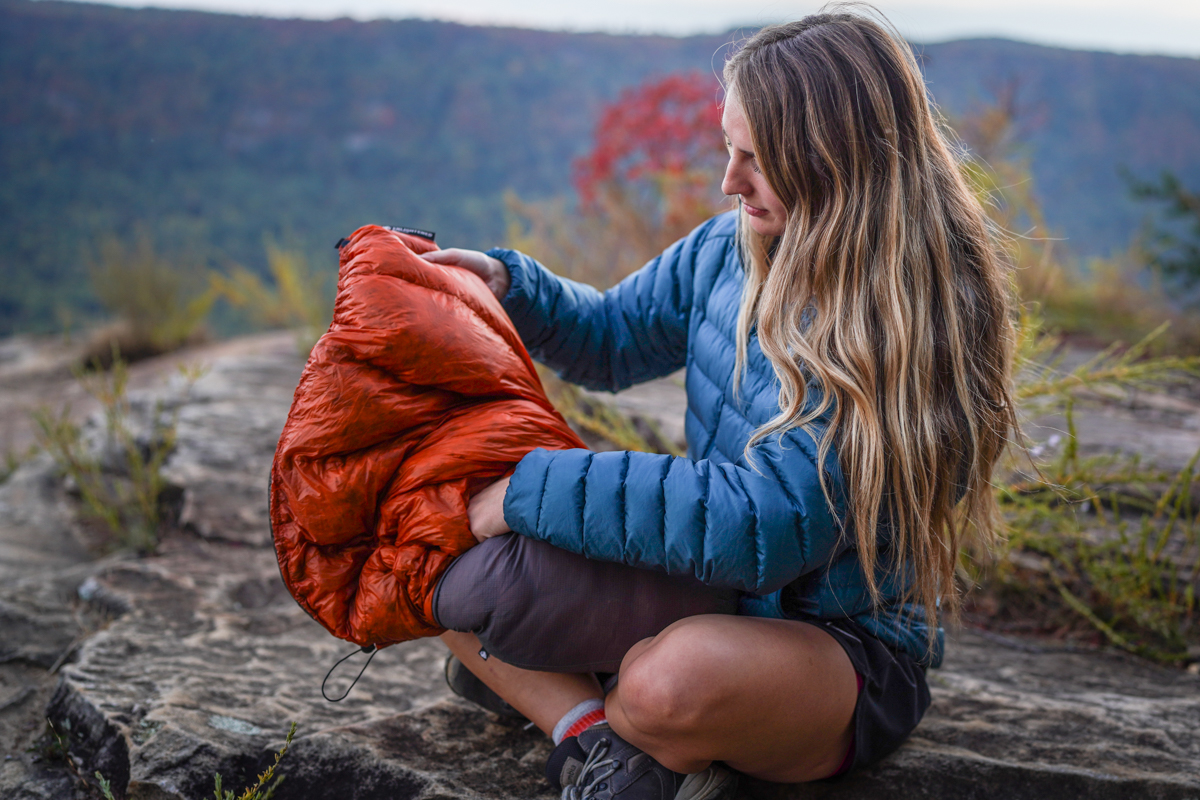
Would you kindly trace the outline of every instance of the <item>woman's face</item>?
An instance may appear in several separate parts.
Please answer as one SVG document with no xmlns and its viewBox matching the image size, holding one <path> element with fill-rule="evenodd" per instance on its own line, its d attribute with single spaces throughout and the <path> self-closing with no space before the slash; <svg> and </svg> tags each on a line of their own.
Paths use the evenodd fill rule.
<svg viewBox="0 0 1200 800">
<path fill-rule="evenodd" d="M 723 111 L 722 124 L 729 156 L 729 161 L 721 186 L 725 195 L 740 197 L 751 228 L 761 235 L 772 236 L 782 235 L 786 223 L 787 213 L 783 205 L 773 193 L 759 168 L 753 150 L 749 127 L 737 97 L 731 92 L 727 96 Z"/>
</svg>

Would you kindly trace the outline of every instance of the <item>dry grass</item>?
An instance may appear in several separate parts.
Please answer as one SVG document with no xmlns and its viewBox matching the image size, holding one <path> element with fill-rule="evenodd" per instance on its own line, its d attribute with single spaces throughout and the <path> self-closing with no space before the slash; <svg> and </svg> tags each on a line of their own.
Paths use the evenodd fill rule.
<svg viewBox="0 0 1200 800">
<path fill-rule="evenodd" d="M 237 308 L 243 309 L 258 326 L 270 328 L 287 328 L 295 331 L 297 350 L 306 355 L 329 326 L 333 313 L 333 281 L 329 275 L 314 269 L 301 253 L 267 244 L 267 255 L 271 282 L 265 282 L 255 274 L 240 266 L 234 267 L 229 276 L 213 276 L 214 289 Z"/>
<path fill-rule="evenodd" d="M 113 350 L 118 350 L 127 362 L 159 355 L 202 340 L 207 336 L 204 324 L 217 298 L 217 292 L 209 284 L 206 270 L 193 266 L 173 263 L 161 257 L 148 236 L 142 235 L 131 243 L 110 237 L 101 242 L 99 253 L 89 270 L 94 293 L 116 321 L 93 334 L 81 359 L 84 364 L 98 363 L 107 368 Z"/>
<path fill-rule="evenodd" d="M 967 605 L 969 620 L 1004 629 L 1063 636 L 1109 645 L 1164 663 L 1182 663 L 1192 659 L 1189 650 L 1200 638 L 1194 601 L 1200 582 L 1200 508 L 1192 505 L 1197 492 L 1194 458 L 1179 474 L 1169 475 L 1137 458 L 1116 455 L 1082 458 L 1073 417 L 1079 402 L 1120 400 L 1135 392 L 1157 391 L 1200 375 L 1200 357 L 1148 356 L 1161 329 L 1128 348 L 1114 346 L 1073 369 L 1062 368 L 1062 338 L 1044 333 L 1038 319 L 1026 313 L 1021 329 L 1021 357 L 1015 390 L 1025 419 L 1057 413 L 1066 420 L 1064 433 L 1054 441 L 1012 452 L 997 472 L 996 492 L 1007 523 L 1006 535 L 994 551 L 969 548 L 964 554 L 962 575 L 974 592 Z"/>
<path fill-rule="evenodd" d="M 51 455 L 79 497 L 88 516 L 102 523 L 116 546 L 142 553 L 152 552 L 157 545 L 163 518 L 164 490 L 168 487 L 160 472 L 175 445 L 178 403 L 169 410 L 161 400 L 153 404 L 147 430 L 139 430 L 127 391 L 128 373 L 125 361 L 114 351 L 108 370 L 77 371 L 77 377 L 87 393 L 100 403 L 105 424 L 98 441 L 89 441 L 82 428 L 72 420 L 69 406 L 56 410 L 44 406 L 33 412 L 39 446 Z M 204 371 L 199 367 L 181 368 L 181 396 L 185 396 Z"/>
</svg>

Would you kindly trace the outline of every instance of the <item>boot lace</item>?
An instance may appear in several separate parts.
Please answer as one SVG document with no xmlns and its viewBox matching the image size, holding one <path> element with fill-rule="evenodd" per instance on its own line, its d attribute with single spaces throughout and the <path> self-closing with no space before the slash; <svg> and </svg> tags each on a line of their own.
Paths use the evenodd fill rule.
<svg viewBox="0 0 1200 800">
<path fill-rule="evenodd" d="M 590 800 L 595 797 L 598 785 L 614 774 L 619 769 L 619 762 L 613 758 L 605 759 L 611 745 L 607 738 L 602 738 L 592 747 L 576 781 L 575 785 L 564 787 L 561 800 Z"/>
</svg>

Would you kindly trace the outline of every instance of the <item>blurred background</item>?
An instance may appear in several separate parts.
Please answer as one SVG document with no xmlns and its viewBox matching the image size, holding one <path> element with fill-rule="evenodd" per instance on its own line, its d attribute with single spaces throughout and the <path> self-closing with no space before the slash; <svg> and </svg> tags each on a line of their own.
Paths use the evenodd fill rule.
<svg viewBox="0 0 1200 800">
<path fill-rule="evenodd" d="M 103 358 L 115 337 L 127 359 L 262 327 L 302 327 L 312 339 L 327 323 L 336 269 L 334 242 L 364 223 L 397 224 L 437 231 L 439 244 L 485 248 L 502 242 L 526 247 L 564 273 L 608 284 L 721 206 L 717 72 L 731 44 L 765 21 L 800 17 L 817 3 L 622 0 L 608 3 L 345 0 L 166 0 L 173 9 L 25 0 L 0 3 L 0 334 L 51 333 L 90 340 L 90 354 Z M 1191 349 L 1200 339 L 1192 330 L 1200 174 L 1200 6 L 1190 0 L 1095 0 L 884 2 L 878 5 L 913 44 L 934 98 L 964 143 L 971 171 L 1000 224 L 1009 230 L 1023 295 L 1040 303 L 1050 324 L 1067 335 L 1133 339 L 1168 317 L 1176 322 L 1165 346 Z"/>
</svg>

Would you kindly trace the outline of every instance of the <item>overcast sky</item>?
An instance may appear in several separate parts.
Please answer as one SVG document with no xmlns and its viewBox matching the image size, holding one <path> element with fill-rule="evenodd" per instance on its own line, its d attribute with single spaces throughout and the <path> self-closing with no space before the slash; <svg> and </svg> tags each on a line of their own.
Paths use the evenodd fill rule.
<svg viewBox="0 0 1200 800">
<path fill-rule="evenodd" d="M 819 8 L 820 2 L 771 0 L 484 0 L 152 0 L 116 0 L 119 5 L 188 8 L 285 17 L 330 18 L 348 16 L 359 19 L 423 17 L 479 24 L 504 24 L 539 28 L 593 31 L 682 34 L 720 32 L 741 25 L 796 18 Z M 1054 45 L 1122 52 L 1155 53 L 1200 57 L 1200 0 L 952 0 L 877 0 L 876 4 L 910 40 L 926 42 L 977 36 L 1000 36 Z"/>
</svg>

